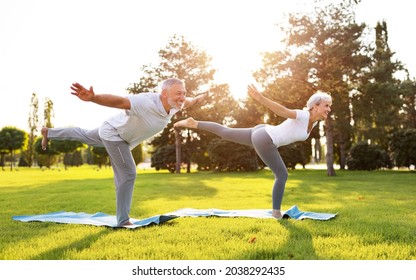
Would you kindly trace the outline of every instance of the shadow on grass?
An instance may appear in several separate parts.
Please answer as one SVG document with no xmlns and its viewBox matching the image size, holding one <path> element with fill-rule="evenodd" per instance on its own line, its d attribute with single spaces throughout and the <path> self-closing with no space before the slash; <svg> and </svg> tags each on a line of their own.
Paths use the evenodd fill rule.
<svg viewBox="0 0 416 280">
<path fill-rule="evenodd" d="M 4 250 L 9 247 L 12 251 L 13 245 L 44 236 L 56 229 L 60 230 L 58 225 L 50 223 L 24 223 L 12 220 L 12 216 L 43 214 L 62 211 L 94 213 L 101 212 L 114 215 L 116 206 L 113 178 L 104 179 L 69 179 L 57 180 L 52 183 L 29 187 L 2 187 L 1 194 L 0 218 L 2 222 L 0 226 L 0 259 L 8 257 Z M 190 182 L 199 188 L 189 188 L 190 180 L 187 176 L 179 176 L 163 174 L 138 174 L 133 195 L 132 208 L 136 207 L 133 217 L 138 213 L 146 217 L 149 213 L 147 209 L 143 209 L 142 201 L 151 202 L 152 200 L 163 199 L 174 201 L 180 200 L 184 195 L 203 199 L 216 194 L 217 190 L 206 186 L 203 181 L 206 177 L 193 176 Z M 57 248 L 55 252 L 42 254 L 34 258 L 37 259 L 48 258 L 59 259 L 58 252 L 65 251 Z M 100 235 L 85 237 L 85 241 L 79 244 L 92 243 L 110 229 L 105 229 Z M 162 206 L 157 210 L 162 214 L 173 210 Z M 79 246 L 72 243 L 68 248 Z M 165 183 L 169 182 L 170 186 Z"/>
<path fill-rule="evenodd" d="M 13 215 L 20 215 L 43 214 L 46 212 L 69 211 L 74 212 L 102 212 L 110 214 L 115 212 L 115 195 L 113 179 L 79 179 L 57 181 L 52 183 L 30 188 L 12 187 L 2 188 L 2 200 L 7 201 L 7 212 Z M 135 184 L 133 195 L 133 206 L 143 201 L 150 202 L 153 200 L 162 199 L 176 201 L 184 196 L 204 199 L 213 196 L 217 193 L 216 189 L 206 186 L 202 180 L 206 177 L 200 178 L 197 176 L 190 178 L 183 176 L 175 176 L 171 174 L 139 174 Z M 197 188 L 190 188 L 190 184 L 197 186 Z M 173 210 L 167 209 L 168 213 Z"/>
<path fill-rule="evenodd" d="M 296 225 L 303 221 L 291 220 L 285 220 L 278 221 L 287 231 L 289 235 L 284 238 L 288 239 L 281 245 L 275 247 L 264 249 L 265 248 L 257 249 L 245 253 L 235 259 L 240 259 L 245 260 L 249 259 L 256 260 L 274 260 L 278 259 L 285 260 L 308 260 L 306 259 L 314 260 L 318 258 L 315 252 L 312 240 L 312 234 L 308 230 Z"/>
<path fill-rule="evenodd" d="M 31 258 L 33 260 L 60 260 L 69 259 L 69 255 L 71 251 L 81 251 L 89 248 L 97 241 L 113 231 L 103 228 L 98 233 L 90 234 L 85 236 L 79 240 L 73 242 L 50 250 L 37 255 Z"/>
<path fill-rule="evenodd" d="M 286 259 L 290 260 L 294 260 L 317 259 L 314 248 L 312 240 L 312 236 L 310 232 L 296 225 L 298 223 L 301 221 L 282 220 L 281 225 L 289 232 L 289 236 L 285 244 L 281 246 L 278 250 Z M 309 256 L 306 259 L 305 256 Z"/>
</svg>

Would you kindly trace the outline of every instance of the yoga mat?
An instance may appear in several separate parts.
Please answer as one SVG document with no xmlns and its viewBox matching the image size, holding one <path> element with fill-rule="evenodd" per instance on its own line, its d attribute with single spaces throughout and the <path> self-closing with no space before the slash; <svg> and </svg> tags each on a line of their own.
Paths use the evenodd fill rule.
<svg viewBox="0 0 416 280">
<path fill-rule="evenodd" d="M 272 210 L 260 209 L 238 210 L 231 210 L 209 209 L 201 210 L 189 208 L 185 208 L 172 212 L 164 214 L 182 217 L 207 217 L 211 216 L 224 217 L 238 217 L 261 218 L 272 218 Z M 295 205 L 286 211 L 282 211 L 283 218 L 289 218 L 299 220 L 307 219 L 320 220 L 328 220 L 334 218 L 337 214 L 324 213 L 312 212 L 306 212 L 300 211 L 298 207 Z"/>
<path fill-rule="evenodd" d="M 31 222 L 35 221 L 40 222 L 51 222 L 69 224 L 81 224 L 99 226 L 117 227 L 116 217 L 114 216 L 99 212 L 94 214 L 89 214 L 81 212 L 80 213 L 70 212 L 60 211 L 62 212 L 54 212 L 46 214 L 37 215 L 19 216 L 13 216 L 13 219 L 17 221 L 27 222 Z M 130 221 L 134 225 L 124 226 L 126 228 L 134 228 L 147 226 L 152 225 L 157 225 L 179 217 L 175 216 L 157 215 L 141 220 L 131 218 Z"/>
<path fill-rule="evenodd" d="M 129 226 L 123 226 L 126 228 L 135 228 L 153 225 L 158 225 L 173 219 L 181 217 L 231 217 L 266 218 L 271 218 L 273 219 L 271 210 L 260 209 L 238 210 L 203 209 L 202 209 L 184 208 L 176 211 L 160 215 L 153 216 L 145 219 L 140 220 L 132 218 L 129 220 L 134 224 Z M 62 212 L 54 212 L 46 214 L 19 216 L 13 216 L 13 220 L 24 222 L 31 222 L 35 221 L 42 222 L 50 222 L 72 224 L 82 224 L 100 226 L 117 227 L 116 218 L 117 217 L 100 212 L 93 214 L 70 212 L 60 211 Z M 299 220 L 307 219 L 320 220 L 328 220 L 334 218 L 337 214 L 311 212 L 303 212 L 295 205 L 286 211 L 282 211 L 283 217 Z"/>
</svg>

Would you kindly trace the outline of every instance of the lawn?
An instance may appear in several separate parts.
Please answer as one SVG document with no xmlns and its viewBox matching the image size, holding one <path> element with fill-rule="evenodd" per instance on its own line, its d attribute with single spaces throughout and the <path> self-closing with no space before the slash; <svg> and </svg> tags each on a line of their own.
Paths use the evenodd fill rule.
<svg viewBox="0 0 416 280">
<path fill-rule="evenodd" d="M 115 214 L 115 196 L 111 169 L 97 169 L 91 165 L 78 168 L 45 170 L 21 168 L 17 171 L 1 171 L 0 180 L 0 260 L 235 260 L 416 260 L 416 254 L 416 202 L 416 173 L 409 171 L 377 171 L 369 172 L 337 171 L 337 177 L 328 177 L 325 170 L 290 170 L 282 210 L 296 205 L 303 211 L 338 213 L 337 217 L 331 221 L 258 219 L 248 218 L 178 218 L 160 225 L 134 229 L 115 229 L 104 227 L 33 222 L 25 223 L 12 220 L 13 215 L 41 214 L 60 211 Z M 228 173 L 198 172 L 174 174 L 139 169 L 134 193 L 131 217 L 140 219 L 184 208 L 255 209 L 268 209 L 271 204 L 270 192 L 273 179 L 269 170 L 245 173 Z"/>
</svg>

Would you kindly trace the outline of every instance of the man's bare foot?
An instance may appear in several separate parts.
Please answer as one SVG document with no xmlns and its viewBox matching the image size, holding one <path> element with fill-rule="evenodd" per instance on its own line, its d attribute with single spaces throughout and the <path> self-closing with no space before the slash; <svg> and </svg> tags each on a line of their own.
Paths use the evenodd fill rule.
<svg viewBox="0 0 416 280">
<path fill-rule="evenodd" d="M 272 214 L 272 215 L 275 219 L 279 220 L 283 218 L 283 215 L 282 215 L 280 210 L 277 210 L 273 209 Z"/>
<path fill-rule="evenodd" d="M 196 128 L 197 128 L 198 124 L 197 120 L 196 122 L 192 117 L 187 118 L 189 119 L 182 120 L 175 123 L 174 126 L 175 128 L 179 127 Z"/>
<path fill-rule="evenodd" d="M 41 144 L 42 150 L 46 150 L 48 142 L 47 133 L 48 135 L 48 129 L 47 127 L 43 127 L 41 130 L 42 138 L 43 136 Z"/>
<path fill-rule="evenodd" d="M 128 221 L 121 226 L 130 226 L 134 224 L 129 221 Z"/>
</svg>

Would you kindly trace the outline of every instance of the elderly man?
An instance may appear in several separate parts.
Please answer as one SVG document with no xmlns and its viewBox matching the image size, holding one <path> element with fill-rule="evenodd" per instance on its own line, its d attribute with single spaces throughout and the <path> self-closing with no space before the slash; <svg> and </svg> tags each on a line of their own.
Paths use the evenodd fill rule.
<svg viewBox="0 0 416 280">
<path fill-rule="evenodd" d="M 42 128 L 42 148 L 46 150 L 48 140 L 70 140 L 79 141 L 89 145 L 105 147 L 110 158 L 114 174 L 116 197 L 117 225 L 121 227 L 131 225 L 129 214 L 131 206 L 133 190 L 136 177 L 136 166 L 131 151 L 134 147 L 163 130 L 170 121 L 174 114 L 182 109 L 195 104 L 204 98 L 204 94 L 194 98 L 186 98 L 186 92 L 184 82 L 174 77 L 161 82 L 161 93 L 143 93 L 136 95 L 120 96 L 108 94 L 95 94 L 92 87 L 88 89 L 77 83 L 71 84 L 72 94 L 84 101 L 115 108 L 122 109 L 119 114 L 109 118 L 99 128 L 88 130 L 76 127 L 72 128 Z"/>
</svg>

